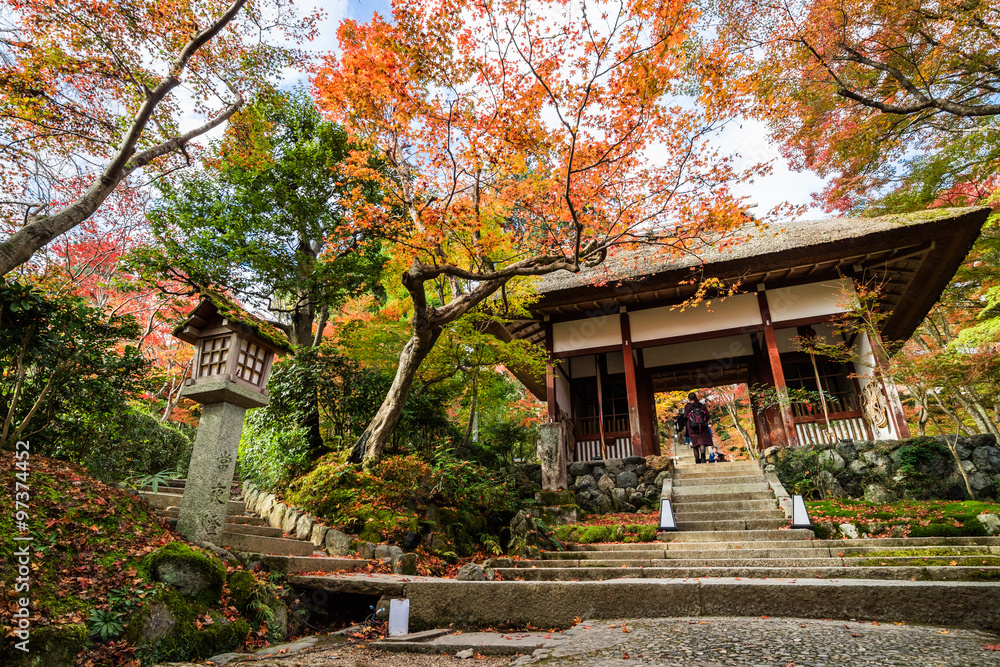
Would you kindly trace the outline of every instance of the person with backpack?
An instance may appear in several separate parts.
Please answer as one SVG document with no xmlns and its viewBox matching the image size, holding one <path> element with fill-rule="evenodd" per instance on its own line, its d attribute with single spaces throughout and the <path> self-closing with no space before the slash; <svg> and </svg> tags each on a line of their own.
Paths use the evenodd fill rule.
<svg viewBox="0 0 1000 667">
<path fill-rule="evenodd" d="M 692 392 L 688 396 L 688 402 L 685 406 L 684 411 L 688 438 L 694 451 L 696 463 L 706 463 L 706 448 L 712 445 L 713 439 L 709 423 L 709 413 L 707 407 L 699 400 L 696 393 Z"/>
</svg>

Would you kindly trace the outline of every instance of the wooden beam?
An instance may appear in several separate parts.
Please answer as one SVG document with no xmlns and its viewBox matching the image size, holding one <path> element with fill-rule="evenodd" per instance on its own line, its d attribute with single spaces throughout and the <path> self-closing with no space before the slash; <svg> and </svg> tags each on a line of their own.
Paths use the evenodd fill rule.
<svg viewBox="0 0 1000 667">
<path fill-rule="evenodd" d="M 787 402 L 787 389 L 768 303 L 765 291 L 758 291 L 757 296 L 763 324 L 764 342 L 775 386 L 784 404 L 779 408 L 784 432 L 784 440 L 790 446 L 798 446 L 798 441 L 790 406 Z"/>
<path fill-rule="evenodd" d="M 630 435 L 633 456 L 645 456 L 642 440 L 636 372 L 630 329 L 629 317 L 627 311 L 620 314 L 621 324 L 622 343 L 629 414 Z"/>
</svg>

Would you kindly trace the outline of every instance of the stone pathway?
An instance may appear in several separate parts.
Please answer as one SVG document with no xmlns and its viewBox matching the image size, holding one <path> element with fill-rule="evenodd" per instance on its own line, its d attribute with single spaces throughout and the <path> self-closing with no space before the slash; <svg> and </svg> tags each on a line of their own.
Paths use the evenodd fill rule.
<svg viewBox="0 0 1000 667">
<path fill-rule="evenodd" d="M 515 659 L 511 665 L 579 666 L 652 665 L 667 667 L 765 666 L 792 667 L 837 667 L 850 665 L 972 667 L 1000 665 L 1000 636 L 977 631 L 921 626 L 780 618 L 701 618 L 644 619 L 627 621 L 585 621 L 562 633 L 566 638 L 553 648 L 538 649 L 533 655 Z"/>
</svg>

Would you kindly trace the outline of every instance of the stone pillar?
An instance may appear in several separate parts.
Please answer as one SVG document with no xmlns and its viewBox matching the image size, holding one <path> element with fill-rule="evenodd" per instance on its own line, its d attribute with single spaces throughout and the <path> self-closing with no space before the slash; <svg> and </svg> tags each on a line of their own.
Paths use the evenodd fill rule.
<svg viewBox="0 0 1000 667">
<path fill-rule="evenodd" d="M 566 451 L 564 440 L 564 421 L 552 423 L 544 423 L 539 425 L 539 431 L 537 453 L 542 466 L 542 491 L 553 491 L 559 489 L 566 489 L 568 485 Z"/>
<path fill-rule="evenodd" d="M 223 530 L 245 413 L 248 408 L 266 406 L 270 400 L 263 393 L 228 380 L 193 385 L 186 388 L 183 395 L 204 405 L 193 449 L 176 529 L 192 541 L 214 541 Z"/>
</svg>

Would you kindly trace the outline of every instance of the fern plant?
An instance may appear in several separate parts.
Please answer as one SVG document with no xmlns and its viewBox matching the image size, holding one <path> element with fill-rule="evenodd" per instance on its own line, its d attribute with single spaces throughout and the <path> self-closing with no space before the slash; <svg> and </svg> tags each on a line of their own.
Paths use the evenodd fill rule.
<svg viewBox="0 0 1000 667">
<path fill-rule="evenodd" d="M 158 493 L 158 489 L 161 484 L 166 485 L 168 480 L 173 479 L 181 479 L 185 476 L 182 472 L 174 470 L 164 470 L 152 474 L 138 475 L 134 475 L 128 478 L 128 482 L 136 489 L 141 489 L 151 485 L 153 493 Z"/>
</svg>

